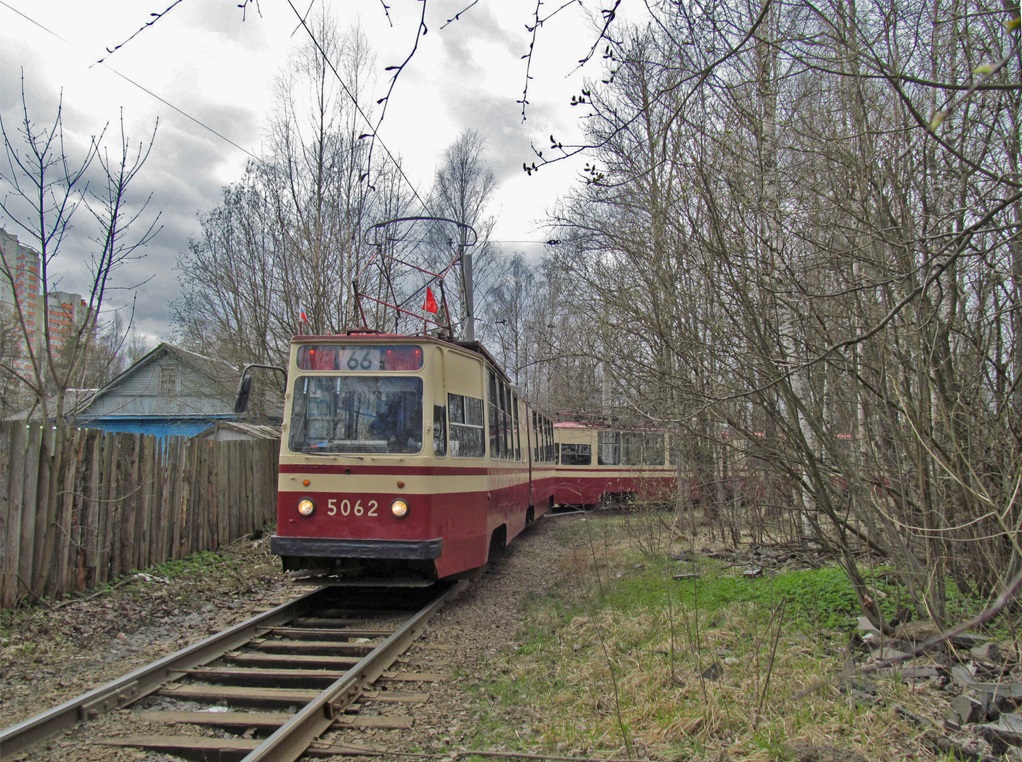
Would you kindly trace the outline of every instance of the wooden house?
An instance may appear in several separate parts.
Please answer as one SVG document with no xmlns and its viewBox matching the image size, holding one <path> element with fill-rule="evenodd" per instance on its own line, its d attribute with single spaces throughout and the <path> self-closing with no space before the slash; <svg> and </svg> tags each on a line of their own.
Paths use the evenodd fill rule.
<svg viewBox="0 0 1022 762">
<path fill-rule="evenodd" d="M 205 357 L 165 343 L 161 344 L 96 393 L 91 402 L 79 410 L 76 420 L 78 427 L 101 428 L 107 431 L 151 434 L 159 437 L 176 436 L 192 437 L 219 422 L 238 418 L 233 409 L 235 392 L 240 371 L 225 362 Z"/>
</svg>

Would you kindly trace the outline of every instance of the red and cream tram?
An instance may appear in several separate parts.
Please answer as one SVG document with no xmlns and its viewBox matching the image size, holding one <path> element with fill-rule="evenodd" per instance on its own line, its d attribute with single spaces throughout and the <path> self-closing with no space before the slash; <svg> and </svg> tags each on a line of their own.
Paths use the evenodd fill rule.
<svg viewBox="0 0 1022 762">
<path fill-rule="evenodd" d="M 554 436 L 558 451 L 557 479 L 555 489 L 555 503 L 562 506 L 597 506 L 603 503 L 633 498 L 656 502 L 672 500 L 678 485 L 676 469 L 670 462 L 667 433 L 661 431 L 617 429 L 609 426 L 589 425 L 572 422 L 554 424 Z"/>
<path fill-rule="evenodd" d="M 491 549 L 502 547 L 553 506 L 556 452 L 552 422 L 521 399 L 488 353 L 479 344 L 420 336 L 357 334 L 294 337 L 291 345 L 280 457 L 276 534 L 271 539 L 271 551 L 282 557 L 284 570 L 303 570 L 343 578 L 386 580 L 389 585 L 461 576 L 486 564 Z"/>
</svg>

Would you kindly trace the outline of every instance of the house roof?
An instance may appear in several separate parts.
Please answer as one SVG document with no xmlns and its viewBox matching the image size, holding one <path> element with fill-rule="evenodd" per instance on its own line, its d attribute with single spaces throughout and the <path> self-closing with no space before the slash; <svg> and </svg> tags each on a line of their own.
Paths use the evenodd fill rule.
<svg viewBox="0 0 1022 762">
<path fill-rule="evenodd" d="M 277 427 L 238 421 L 218 421 L 218 422 L 197 434 L 197 438 L 207 436 L 221 429 L 228 429 L 247 434 L 255 438 L 266 439 L 280 439 L 281 435 L 281 429 Z"/>
<path fill-rule="evenodd" d="M 65 416 L 73 416 L 89 405 L 97 393 L 97 389 L 87 388 L 68 388 L 65 393 Z M 3 420 L 8 421 L 39 421 L 41 416 L 41 408 L 36 402 L 29 406 L 7 415 Z M 48 410 L 53 411 L 56 406 L 56 394 L 51 394 L 47 396 Z"/>
<path fill-rule="evenodd" d="M 203 418 L 210 419 L 223 417 L 231 408 L 228 398 L 239 371 L 227 362 L 211 358 L 165 343 L 161 343 L 99 390 L 88 403 L 77 410 L 80 421 L 85 422 L 113 418 Z M 157 388 L 147 381 L 147 394 L 138 394 L 131 386 L 136 378 L 152 376 L 168 358 L 191 377 L 206 380 L 196 389 L 192 383 L 188 392 L 166 395 L 154 394 Z"/>
<path fill-rule="evenodd" d="M 240 374 L 239 370 L 225 361 L 210 358 L 166 343 L 162 343 L 132 365 L 95 393 L 95 397 L 99 397 L 120 385 L 123 381 L 148 365 L 156 361 L 161 357 L 168 354 L 176 357 L 184 364 L 201 374 L 215 381 L 222 381 L 231 376 L 236 376 Z"/>
</svg>

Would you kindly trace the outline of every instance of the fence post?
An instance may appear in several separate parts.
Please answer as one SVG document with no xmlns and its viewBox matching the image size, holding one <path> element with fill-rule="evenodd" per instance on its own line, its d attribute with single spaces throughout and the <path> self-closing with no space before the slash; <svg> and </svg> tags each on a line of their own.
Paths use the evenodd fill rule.
<svg viewBox="0 0 1022 762">
<path fill-rule="evenodd" d="M 6 457 L 0 459 L 0 464 L 6 464 L 6 471 L 0 471 L 0 487 L 3 491 L 3 512 L 4 524 L 1 528 L 5 553 L 1 570 L 2 574 L 0 581 L 0 605 L 13 608 L 18 598 L 19 577 L 25 545 L 22 529 L 25 523 L 34 524 L 34 519 L 29 508 L 24 499 L 26 455 L 28 451 L 29 432 L 24 425 L 15 423 L 3 427 L 1 436 L 7 448 Z M 30 558 L 32 551 L 30 547 L 28 553 Z"/>
<path fill-rule="evenodd" d="M 203 550 L 215 550 L 263 526 L 276 512 L 278 440 L 212 442 L 175 437 L 161 441 L 149 436 L 107 433 L 97 429 L 68 430 L 57 470 L 52 470 L 54 438 L 50 427 L 16 423 L 0 425 L 0 607 L 13 608 L 25 594 L 58 596 L 95 587 L 133 569 L 141 569 Z"/>
</svg>

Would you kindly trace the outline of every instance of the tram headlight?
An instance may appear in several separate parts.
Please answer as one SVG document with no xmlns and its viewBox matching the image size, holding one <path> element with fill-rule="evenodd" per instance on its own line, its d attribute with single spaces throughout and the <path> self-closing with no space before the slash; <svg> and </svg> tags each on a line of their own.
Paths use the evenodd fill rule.
<svg viewBox="0 0 1022 762">
<path fill-rule="evenodd" d="M 303 498 L 297 503 L 297 508 L 300 515 L 307 517 L 312 515 L 315 510 L 315 503 L 309 498 Z"/>
<path fill-rule="evenodd" d="M 407 515 L 409 508 L 407 502 L 402 499 L 395 499 L 391 505 L 391 511 L 394 516 L 398 518 L 403 518 Z"/>
</svg>

